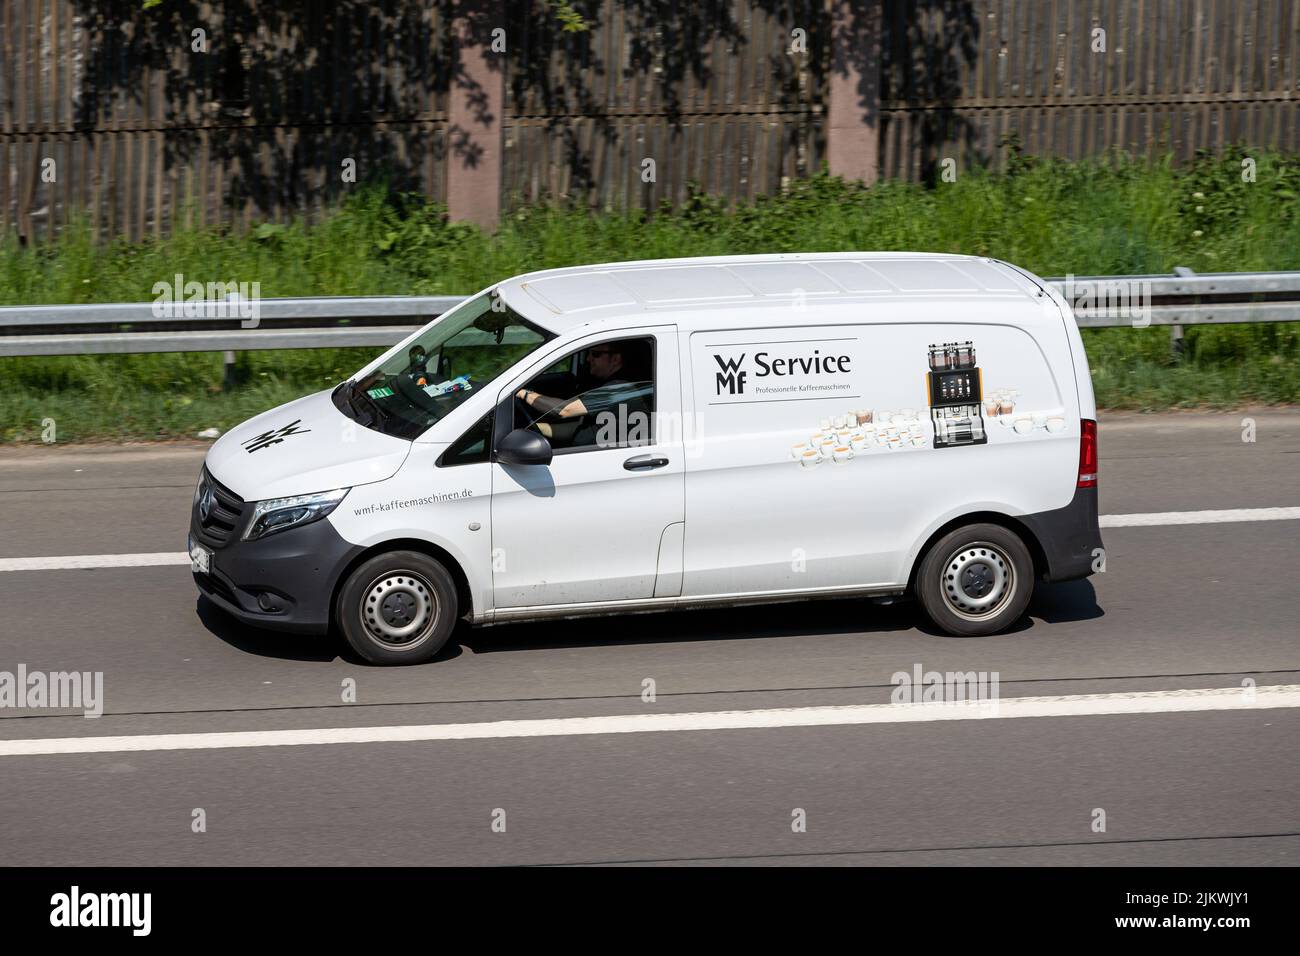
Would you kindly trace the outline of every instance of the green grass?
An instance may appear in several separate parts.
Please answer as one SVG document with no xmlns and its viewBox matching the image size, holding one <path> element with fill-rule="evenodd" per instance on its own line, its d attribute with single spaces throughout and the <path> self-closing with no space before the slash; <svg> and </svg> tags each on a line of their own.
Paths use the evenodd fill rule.
<svg viewBox="0 0 1300 956">
<path fill-rule="evenodd" d="M 675 256 L 795 251 L 911 250 L 993 255 L 1043 275 L 1164 273 L 1181 264 L 1202 272 L 1300 269 L 1300 158 L 1250 151 L 1257 163 L 1256 182 L 1241 182 L 1240 152 L 1225 160 L 1204 157 L 1184 167 L 1114 157 L 1077 163 L 1014 158 L 1008 173 L 970 172 L 932 187 L 891 181 L 868 189 L 823 175 L 793 183 L 785 193 L 738 206 L 698 193 L 676 208 L 661 208 L 654 216 L 553 206 L 525 207 L 508 215 L 495 235 L 446 220 L 443 208 L 372 184 L 317 225 L 264 224 L 243 235 L 217 230 L 181 232 L 161 241 L 96 243 L 85 224 L 69 227 L 53 242 L 31 248 L 0 244 L 0 304 L 149 301 L 154 283 L 182 272 L 188 279 L 260 281 L 262 296 L 467 293 L 519 272 L 581 263 Z M 223 392 L 220 353 L 0 359 L 0 441 L 40 441 L 42 419 L 54 418 L 59 440 L 189 437 L 205 426 L 226 429 L 254 412 L 332 384 L 362 365 L 374 350 L 242 352 L 238 388 Z M 1139 409 L 1300 401 L 1300 331 L 1290 324 L 1189 329 L 1184 356 L 1174 359 L 1164 328 L 1085 331 L 1099 405 Z"/>
</svg>

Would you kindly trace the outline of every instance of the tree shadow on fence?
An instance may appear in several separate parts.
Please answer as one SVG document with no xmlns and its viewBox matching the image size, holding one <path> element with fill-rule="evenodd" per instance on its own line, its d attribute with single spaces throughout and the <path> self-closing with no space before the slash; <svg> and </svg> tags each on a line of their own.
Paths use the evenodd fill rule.
<svg viewBox="0 0 1300 956">
<path fill-rule="evenodd" d="M 416 191 L 443 201 L 446 164 L 479 162 L 473 138 L 448 125 L 449 98 L 464 95 L 472 110 L 488 111 L 490 99 L 458 60 L 451 0 L 335 3 L 169 0 L 145 11 L 138 0 L 71 0 L 79 20 L 84 58 L 74 72 L 74 129 L 95 134 L 100 149 L 131 136 L 161 139 L 161 169 L 173 186 L 152 191 L 150 215 L 169 223 L 187 201 L 207 209 L 207 219 L 238 222 L 320 210 L 349 191 L 355 182 L 384 178 L 395 190 Z M 753 0 L 741 11 L 725 0 L 612 0 L 575 4 L 589 29 L 566 33 L 549 3 L 480 0 L 459 5 L 466 34 L 487 45 L 501 29 L 506 51 L 487 65 L 505 73 L 505 123 L 540 125 L 553 163 L 564 164 L 570 199 L 587 196 L 599 187 L 598 149 L 628 135 L 629 116 L 664 124 L 673 136 L 691 136 L 691 124 L 730 111 L 768 110 L 773 117 L 822 110 L 831 61 L 831 14 L 821 0 Z M 974 58 L 978 26 L 969 2 L 912 1 L 889 6 L 882 27 L 880 63 L 872 50 L 847 50 L 862 70 L 879 72 L 882 96 L 924 99 L 931 107 L 914 129 L 931 178 L 939 144 L 971 131 L 954 110 L 961 61 Z M 138 167 L 144 144 L 133 153 L 111 148 L 97 166 L 118 190 L 145 189 Z M 808 53 L 801 58 L 789 54 L 795 31 L 804 31 Z M 851 3 L 853 18 L 867 17 L 874 4 Z M 813 122 L 799 136 L 825 137 L 824 128 Z M 125 209 L 137 208 L 135 197 L 117 197 Z M 696 104 L 702 94 L 709 101 L 702 117 Z"/>
</svg>

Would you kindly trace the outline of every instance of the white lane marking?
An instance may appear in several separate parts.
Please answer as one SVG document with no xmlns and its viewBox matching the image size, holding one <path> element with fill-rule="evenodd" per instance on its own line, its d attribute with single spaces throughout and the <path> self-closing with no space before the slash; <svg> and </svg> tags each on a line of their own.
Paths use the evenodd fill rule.
<svg viewBox="0 0 1300 956">
<path fill-rule="evenodd" d="M 190 564 L 189 555 L 183 552 L 157 552 L 149 553 L 82 555 L 18 558 L 0 558 L 0 571 L 22 571 L 163 566 Z"/>
<path fill-rule="evenodd" d="M 1280 507 L 1274 508 L 1239 509 L 1103 515 L 1098 519 L 1101 528 L 1240 522 L 1286 520 L 1300 519 L 1300 507 Z"/>
<path fill-rule="evenodd" d="M 1101 528 L 1262 521 L 1300 519 L 1300 507 L 1280 507 L 1276 508 L 1242 509 L 1103 515 L 1098 519 Z M 0 571 L 26 571 L 188 565 L 191 558 L 184 552 L 159 552 L 154 553 L 82 555 L 21 558 L 0 558 Z"/>
<path fill-rule="evenodd" d="M 1251 696 L 1241 687 L 1206 689 L 1015 698 L 954 703 L 853 705 L 671 714 L 642 714 L 444 724 L 59 738 L 0 741 L 0 757 L 138 751 L 162 751 L 337 744 L 516 738 L 662 732 L 782 728 L 904 723 L 972 719 L 1122 715 L 1300 707 L 1300 684 L 1257 687 Z"/>
</svg>

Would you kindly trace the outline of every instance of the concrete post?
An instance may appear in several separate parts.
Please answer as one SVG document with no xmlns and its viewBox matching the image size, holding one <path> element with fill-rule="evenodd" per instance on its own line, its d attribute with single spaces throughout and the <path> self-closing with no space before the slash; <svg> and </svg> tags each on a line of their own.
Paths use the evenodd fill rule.
<svg viewBox="0 0 1300 956">
<path fill-rule="evenodd" d="M 881 58 L 881 0 L 828 0 L 831 20 L 831 71 L 829 79 L 827 115 L 827 154 L 829 170 L 833 175 L 873 184 L 879 176 L 879 97 Z"/>
<path fill-rule="evenodd" d="M 493 52 L 493 31 L 499 28 L 498 41 L 508 44 L 512 38 L 505 36 L 505 0 L 454 0 L 452 29 L 456 55 L 449 94 L 447 175 L 446 184 L 449 213 L 453 220 L 470 221 L 491 230 L 499 223 L 502 161 L 502 125 L 504 105 L 504 52 Z"/>
</svg>

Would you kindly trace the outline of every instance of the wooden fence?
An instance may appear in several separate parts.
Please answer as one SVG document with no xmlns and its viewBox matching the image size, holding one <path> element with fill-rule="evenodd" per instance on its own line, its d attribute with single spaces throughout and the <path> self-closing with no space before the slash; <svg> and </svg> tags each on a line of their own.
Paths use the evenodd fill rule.
<svg viewBox="0 0 1300 956">
<path fill-rule="evenodd" d="M 490 224 L 515 204 L 559 197 L 604 208 L 651 207 L 684 199 L 692 182 L 708 192 L 746 200 L 823 166 L 848 176 L 930 179 L 945 156 L 965 167 L 1003 162 L 1000 143 L 1013 134 L 1028 152 L 1078 158 L 1116 148 L 1139 154 L 1264 146 L 1300 151 L 1300 0 L 574 0 L 590 29 L 565 33 L 550 5 L 537 0 L 211 0 L 167 0 L 145 11 L 140 0 L 0 0 L 0 234 L 30 239 L 83 214 L 101 235 L 140 238 L 185 223 L 231 223 L 315 215 L 362 182 L 377 178 L 449 203 L 454 215 Z"/>
</svg>

